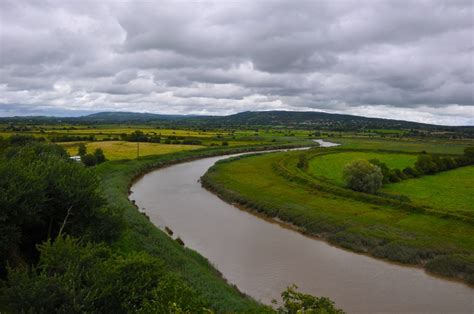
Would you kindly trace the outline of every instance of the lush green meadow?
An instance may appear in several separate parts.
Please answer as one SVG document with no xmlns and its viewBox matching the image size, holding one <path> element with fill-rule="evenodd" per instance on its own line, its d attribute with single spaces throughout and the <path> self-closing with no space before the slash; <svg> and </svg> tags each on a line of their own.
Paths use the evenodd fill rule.
<svg viewBox="0 0 474 314">
<path fill-rule="evenodd" d="M 474 217 L 474 166 L 468 166 L 437 174 L 432 176 L 426 176 L 396 183 L 389 184 L 381 190 L 388 193 L 408 196 L 414 202 L 447 211 L 459 212 Z"/>
<path fill-rule="evenodd" d="M 337 184 L 342 185 L 344 184 L 343 179 L 343 172 L 344 166 L 352 161 L 364 159 L 364 160 L 377 159 L 387 164 L 391 168 L 397 168 L 402 169 L 408 166 L 411 166 L 415 163 L 417 156 L 413 154 L 387 153 L 371 152 L 344 152 L 342 153 L 328 154 L 314 157 L 308 163 L 308 172 L 317 178 L 324 179 L 328 179 Z"/>
<path fill-rule="evenodd" d="M 317 148 L 304 152 L 288 152 L 238 158 L 218 163 L 208 171 L 202 179 L 203 185 L 228 201 L 239 203 L 246 207 L 294 224 L 303 232 L 319 236 L 334 244 L 348 249 L 399 262 L 422 265 L 432 272 L 462 279 L 474 283 L 474 222 L 470 213 L 474 210 L 472 176 L 473 167 L 464 167 L 416 179 L 410 179 L 397 183 L 387 184 L 380 195 L 370 195 L 349 190 L 342 185 L 342 170 L 347 163 L 357 159 L 379 159 L 391 167 L 401 168 L 415 164 L 417 156 L 414 152 L 435 151 L 450 154 L 463 151 L 465 143 L 443 146 L 433 143 L 410 143 L 382 140 L 378 140 L 373 143 L 366 139 L 336 139 L 348 144 L 349 150 L 344 146 L 333 148 Z M 306 156 L 309 164 L 305 170 L 297 166 L 302 154 Z M 405 200 L 392 195 L 406 195 Z M 396 148 L 392 153 L 386 148 Z M 438 194 L 430 198 L 429 193 Z"/>
<path fill-rule="evenodd" d="M 474 145 L 473 140 L 452 140 L 429 138 L 424 140 L 416 139 L 393 139 L 376 137 L 372 138 L 364 137 L 334 137 L 327 140 L 342 144 L 345 149 L 360 149 L 383 150 L 395 151 L 414 152 L 418 152 L 425 151 L 429 153 L 452 154 L 461 154 L 466 146 Z"/>
</svg>

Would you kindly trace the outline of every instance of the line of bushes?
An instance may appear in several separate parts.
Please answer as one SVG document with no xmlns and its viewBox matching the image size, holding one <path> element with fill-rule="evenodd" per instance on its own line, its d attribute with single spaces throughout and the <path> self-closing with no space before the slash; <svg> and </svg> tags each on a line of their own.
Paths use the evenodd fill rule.
<svg viewBox="0 0 474 314">
<path fill-rule="evenodd" d="M 426 175 L 430 175 L 445 171 L 451 170 L 457 168 L 474 164 L 474 152 L 473 154 L 474 147 L 467 147 L 462 155 L 454 157 L 448 156 L 442 156 L 435 154 L 431 154 L 423 153 L 419 155 L 413 167 L 408 166 L 402 170 L 395 168 L 391 169 L 384 163 L 375 158 L 368 161 L 371 163 L 379 167 L 383 175 L 383 183 L 396 183 L 407 179 L 420 177 Z"/>
</svg>

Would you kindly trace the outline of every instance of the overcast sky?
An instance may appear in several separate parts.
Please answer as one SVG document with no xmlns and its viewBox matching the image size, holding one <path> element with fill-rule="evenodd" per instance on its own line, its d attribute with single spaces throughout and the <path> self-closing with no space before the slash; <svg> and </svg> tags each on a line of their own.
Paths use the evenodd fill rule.
<svg viewBox="0 0 474 314">
<path fill-rule="evenodd" d="M 299 0 L 276 1 L 235 0 L 231 1 L 77 1 L 0 0 L 0 116 L 45 114 L 52 115 L 78 115 L 94 111 L 133 111 L 178 114 L 229 114 L 249 110 L 313 110 L 454 125 L 474 125 L 474 1 L 381 1 Z"/>
</svg>

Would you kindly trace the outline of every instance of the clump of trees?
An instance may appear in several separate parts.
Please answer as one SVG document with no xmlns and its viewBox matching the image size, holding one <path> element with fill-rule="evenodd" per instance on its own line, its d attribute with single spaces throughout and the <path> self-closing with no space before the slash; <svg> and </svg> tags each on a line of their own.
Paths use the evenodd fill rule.
<svg viewBox="0 0 474 314">
<path fill-rule="evenodd" d="M 82 163 L 86 166 L 89 167 L 94 166 L 98 164 L 100 164 L 106 161 L 106 158 L 104 153 L 102 149 L 100 148 L 95 149 L 94 153 L 90 154 L 91 153 L 87 153 L 87 148 L 84 143 L 80 143 L 78 147 L 78 154 L 81 158 Z"/>
<path fill-rule="evenodd" d="M 153 135 L 145 134 L 142 130 L 137 130 L 129 134 L 121 134 L 121 140 L 132 142 L 142 142 L 157 143 L 172 144 L 195 145 L 201 145 L 202 141 L 198 139 L 192 138 L 188 138 L 180 137 L 173 135 L 168 136 L 163 140 L 160 135 Z"/>
<path fill-rule="evenodd" d="M 53 239 L 62 233 L 76 236 L 81 235 L 93 239 L 113 238 L 120 229 L 121 221 L 120 215 L 113 214 L 110 209 L 105 206 L 105 201 L 98 192 L 98 181 L 94 172 L 75 162 L 70 160 L 66 151 L 61 146 L 49 144 L 32 142 L 19 146 L 12 146 L 5 150 L 0 157 L 0 236 L 0 265 L 6 265 L 7 261 L 14 264 L 26 260 L 33 260 L 37 254 L 36 245 L 48 239 Z"/>
<path fill-rule="evenodd" d="M 375 194 L 382 185 L 383 176 L 381 168 L 365 160 L 357 160 L 347 165 L 344 169 L 343 174 L 347 187 L 348 187 L 356 191 Z"/>
<path fill-rule="evenodd" d="M 84 141 L 94 141 L 96 140 L 94 135 L 78 136 L 80 135 L 57 135 L 50 138 L 51 142 L 65 142 Z"/>
</svg>

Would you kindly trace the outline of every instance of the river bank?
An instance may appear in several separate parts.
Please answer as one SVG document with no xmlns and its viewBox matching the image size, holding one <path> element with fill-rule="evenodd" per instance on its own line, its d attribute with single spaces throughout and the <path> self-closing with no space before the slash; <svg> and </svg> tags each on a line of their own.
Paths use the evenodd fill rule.
<svg viewBox="0 0 474 314">
<path fill-rule="evenodd" d="M 469 312 L 472 308 L 472 304 L 468 302 L 473 296 L 472 290 L 466 286 L 432 277 L 418 269 L 395 265 L 338 249 L 323 242 L 307 238 L 298 233 L 260 219 L 226 203 L 217 197 L 202 189 L 197 181 L 204 172 L 218 160 L 224 157 L 197 160 L 190 163 L 177 165 L 147 174 L 132 187 L 132 196 L 141 210 L 146 213 L 154 224 L 161 228 L 168 226 L 181 238 L 187 246 L 201 253 L 223 273 L 224 277 L 244 292 L 268 304 L 287 284 L 296 283 L 305 292 L 320 296 L 327 296 L 335 300 L 337 305 L 350 312 L 411 311 L 448 312 L 455 309 L 459 312 Z"/>
</svg>

